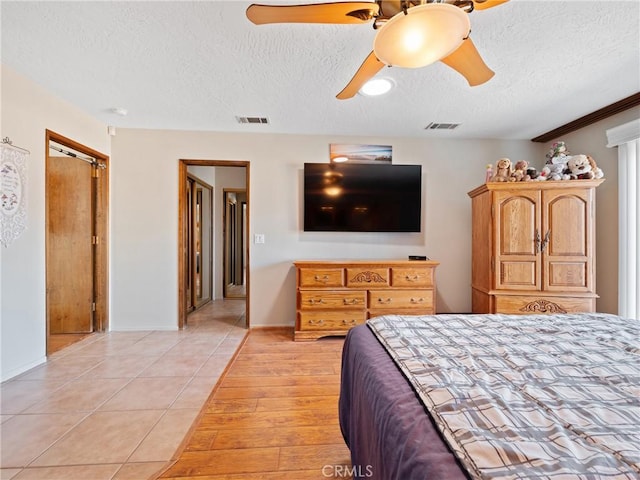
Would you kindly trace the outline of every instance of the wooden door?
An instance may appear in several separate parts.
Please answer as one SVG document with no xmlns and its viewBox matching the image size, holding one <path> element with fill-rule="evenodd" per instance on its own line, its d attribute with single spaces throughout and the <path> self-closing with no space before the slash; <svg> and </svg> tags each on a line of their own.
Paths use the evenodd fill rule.
<svg viewBox="0 0 640 480">
<path fill-rule="evenodd" d="M 540 196 L 540 191 L 535 190 L 519 191 L 504 190 L 494 192 L 494 203 L 493 207 L 494 221 L 495 258 L 494 262 L 495 276 L 495 288 L 509 290 L 539 290 L 541 286 L 541 276 L 539 243 L 541 223 Z"/>
<path fill-rule="evenodd" d="M 593 291 L 593 265 L 590 259 L 594 257 L 593 220 L 593 189 L 576 188 L 563 190 L 548 190 L 543 192 L 543 267 L 543 289 L 550 291 L 577 292 L 586 292 Z"/>
<path fill-rule="evenodd" d="M 187 202 L 185 215 L 187 229 L 186 233 L 187 243 L 186 254 L 188 258 L 186 265 L 187 311 L 190 312 L 211 301 L 213 297 L 213 249 L 213 209 L 212 200 L 213 187 L 207 184 L 193 175 L 189 174 L 186 179 Z"/>
<path fill-rule="evenodd" d="M 187 239 L 186 243 L 188 260 L 185 264 L 186 271 L 185 276 L 187 300 L 187 311 L 191 313 L 195 308 L 192 282 L 193 278 L 193 256 L 192 252 L 193 238 L 193 228 L 192 223 L 193 217 L 192 213 L 193 207 L 192 201 L 193 197 L 192 192 L 192 188 L 194 181 L 190 178 L 186 178 L 186 212 L 183 214 L 186 221 L 186 235 Z"/>
<path fill-rule="evenodd" d="M 71 157 L 48 157 L 47 172 L 47 291 L 49 334 L 68 333 L 88 333 L 93 331 L 94 291 L 94 216 L 95 194 L 93 174 L 95 167 L 84 161 Z"/>
</svg>

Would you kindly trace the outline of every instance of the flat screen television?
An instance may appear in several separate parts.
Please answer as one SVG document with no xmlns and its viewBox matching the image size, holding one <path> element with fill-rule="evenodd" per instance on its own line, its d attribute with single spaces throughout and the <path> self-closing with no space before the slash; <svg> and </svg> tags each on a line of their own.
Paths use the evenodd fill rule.
<svg viewBox="0 0 640 480">
<path fill-rule="evenodd" d="M 304 163 L 304 231 L 398 232 L 421 232 L 421 192 L 422 178 L 420 165 L 325 163 Z"/>
</svg>

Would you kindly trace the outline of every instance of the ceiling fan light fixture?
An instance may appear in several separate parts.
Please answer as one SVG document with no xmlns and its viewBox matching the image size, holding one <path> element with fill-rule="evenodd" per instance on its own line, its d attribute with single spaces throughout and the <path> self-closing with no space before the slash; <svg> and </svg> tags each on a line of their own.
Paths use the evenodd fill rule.
<svg viewBox="0 0 640 480">
<path fill-rule="evenodd" d="M 384 77 L 380 78 L 375 78 L 368 81 L 360 88 L 359 93 L 365 96 L 376 96 L 383 95 L 387 93 L 395 86 L 395 82 L 389 78 Z"/>
<path fill-rule="evenodd" d="M 378 60 L 388 65 L 407 68 L 419 68 L 435 62 L 447 56 L 457 49 L 470 32 L 470 22 L 467 14 L 461 9 L 448 3 L 429 3 L 409 8 L 406 12 L 401 12 L 395 15 L 379 29 L 374 40 L 374 52 Z"/>
</svg>

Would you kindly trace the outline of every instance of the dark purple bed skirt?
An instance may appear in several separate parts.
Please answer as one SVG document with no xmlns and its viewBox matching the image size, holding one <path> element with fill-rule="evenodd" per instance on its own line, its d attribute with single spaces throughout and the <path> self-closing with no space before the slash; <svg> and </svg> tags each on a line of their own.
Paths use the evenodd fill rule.
<svg viewBox="0 0 640 480">
<path fill-rule="evenodd" d="M 464 480 L 468 478 L 442 439 L 413 389 L 389 355 L 365 324 L 350 330 L 345 340 L 342 358 L 341 390 L 339 402 L 339 414 L 341 430 L 351 454 L 354 479 L 364 478 L 382 480 Z"/>
</svg>

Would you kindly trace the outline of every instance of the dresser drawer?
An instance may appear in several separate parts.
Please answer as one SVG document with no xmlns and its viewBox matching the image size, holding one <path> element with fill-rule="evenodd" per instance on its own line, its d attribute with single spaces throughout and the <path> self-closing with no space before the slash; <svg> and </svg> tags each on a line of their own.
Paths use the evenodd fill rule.
<svg viewBox="0 0 640 480">
<path fill-rule="evenodd" d="M 365 267 L 350 267 L 346 269 L 347 285 L 349 287 L 383 287 L 390 286 L 390 269 L 378 267 L 371 268 Z"/>
<path fill-rule="evenodd" d="M 302 268 L 299 272 L 299 279 L 300 287 L 318 287 L 322 288 L 335 287 L 344 287 L 344 269 L 340 268 Z"/>
<path fill-rule="evenodd" d="M 431 268 L 419 268 L 421 267 L 412 268 L 394 267 L 392 270 L 392 286 L 397 287 L 416 287 L 420 288 L 427 287 L 432 287 L 434 284 L 434 270 Z"/>
<path fill-rule="evenodd" d="M 364 310 L 346 310 L 342 311 L 328 311 L 324 312 L 318 311 L 312 311 L 300 312 L 299 317 L 299 326 L 300 330 L 343 330 L 345 331 L 354 326 L 364 323 L 366 319 L 366 314 Z"/>
<path fill-rule="evenodd" d="M 555 314 L 562 313 L 595 312 L 595 298 L 591 298 L 543 296 L 527 296 L 495 295 L 495 312 L 510 314 Z"/>
<path fill-rule="evenodd" d="M 369 302 L 368 307 L 371 309 L 381 310 L 406 309 L 416 308 L 423 309 L 433 309 L 434 298 L 433 290 L 371 290 L 369 296 Z"/>
<path fill-rule="evenodd" d="M 313 290 L 309 291 L 299 291 L 299 308 L 305 310 L 354 308 L 358 308 L 362 309 L 366 307 L 366 291 L 336 291 L 326 290 L 318 291 Z"/>
</svg>

